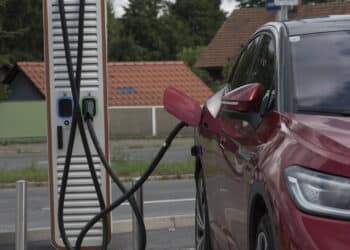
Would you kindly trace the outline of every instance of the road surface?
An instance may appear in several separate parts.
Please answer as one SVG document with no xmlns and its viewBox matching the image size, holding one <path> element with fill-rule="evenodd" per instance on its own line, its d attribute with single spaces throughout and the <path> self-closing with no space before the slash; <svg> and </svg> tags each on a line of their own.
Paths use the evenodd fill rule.
<svg viewBox="0 0 350 250">
<path fill-rule="evenodd" d="M 194 250 L 194 228 L 190 227 L 174 230 L 156 230 L 147 232 L 148 240 L 147 249 L 162 250 L 166 249 L 169 250 Z M 132 237 L 131 233 L 127 233 L 123 234 L 116 234 L 112 236 L 112 241 L 110 245 L 109 249 L 118 250 L 132 250 Z M 28 244 L 28 250 L 55 250 L 51 246 L 49 242 L 32 242 Z M 0 250 L 11 250 L 15 249 L 14 244 L 10 245 L 0 245 Z"/>
<path fill-rule="evenodd" d="M 146 184 L 144 188 L 144 197 L 145 205 L 144 207 L 145 217 L 174 216 L 177 215 L 190 215 L 194 214 L 194 206 L 195 188 L 193 180 L 168 180 L 166 181 L 151 181 Z M 28 228 L 40 228 L 49 226 L 49 212 L 50 214 L 49 204 L 48 187 L 44 187 L 42 188 L 30 188 L 28 191 Z M 12 232 L 16 229 L 14 227 L 15 221 L 15 210 L 16 194 L 14 189 L 4 189 L 0 191 L 0 232 Z M 128 204 L 125 204 L 113 212 L 113 220 L 131 219 L 131 210 Z M 114 201 L 119 194 L 113 185 L 112 193 Z"/>
</svg>

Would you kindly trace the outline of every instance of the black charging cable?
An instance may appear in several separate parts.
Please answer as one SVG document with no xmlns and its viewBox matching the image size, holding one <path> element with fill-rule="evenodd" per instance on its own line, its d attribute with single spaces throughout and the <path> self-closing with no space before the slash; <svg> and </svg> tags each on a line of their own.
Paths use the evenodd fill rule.
<svg viewBox="0 0 350 250">
<path fill-rule="evenodd" d="M 106 215 L 110 213 L 133 195 L 147 180 L 151 174 L 152 174 L 171 145 L 172 142 L 180 131 L 188 125 L 181 121 L 171 132 L 168 136 L 165 142 L 152 162 L 149 167 L 146 171 L 136 183 L 125 193 L 108 207 L 102 211 L 89 221 L 87 225 L 83 228 L 78 237 L 76 243 L 76 249 L 80 249 L 84 239 L 89 230 L 102 218 L 106 216 Z"/>
<path fill-rule="evenodd" d="M 111 177 L 114 182 L 124 195 L 127 190 L 113 170 L 109 164 L 105 156 L 97 138 L 93 124 L 93 110 L 88 110 L 88 107 L 85 115 L 84 116 L 90 136 L 97 152 L 106 170 Z M 147 239 L 146 234 L 146 230 L 143 218 L 138 207 L 136 202 L 134 196 L 129 196 L 128 200 L 133 211 L 135 215 L 137 222 L 139 225 L 139 231 L 140 239 L 139 250 L 143 250 L 146 249 Z"/>
<path fill-rule="evenodd" d="M 105 204 L 104 199 L 95 169 L 91 153 L 85 131 L 79 102 L 80 96 L 81 73 L 82 69 L 83 49 L 84 24 L 85 8 L 85 0 L 80 0 L 79 18 L 78 37 L 78 47 L 76 67 L 76 74 L 74 78 L 74 75 L 72 57 L 70 51 L 70 45 L 67 24 L 65 13 L 65 7 L 64 0 L 59 0 L 59 7 L 61 22 L 64 46 L 68 72 L 73 99 L 74 109 L 66 156 L 65 164 L 61 182 L 61 186 L 58 207 L 58 225 L 62 240 L 66 248 L 69 250 L 73 249 L 66 234 L 64 222 L 64 205 L 70 166 L 76 133 L 77 125 L 79 129 L 90 172 L 97 195 L 101 210 L 105 210 Z M 107 249 L 108 239 L 108 226 L 107 217 L 106 215 L 102 217 L 103 231 L 102 249 Z"/>
<path fill-rule="evenodd" d="M 127 200 L 129 200 L 131 206 L 136 216 L 140 226 L 141 240 L 141 245 L 140 250 L 146 248 L 146 234 L 144 222 L 139 210 L 133 197 L 134 193 L 143 185 L 156 168 L 178 133 L 187 125 L 182 122 L 178 124 L 168 137 L 165 143 L 147 170 L 131 189 L 127 191 L 109 165 L 98 142 L 98 140 L 92 124 L 92 116 L 88 114 L 85 118 L 90 135 L 99 156 L 106 170 L 123 193 L 121 197 L 106 208 L 102 192 L 100 187 L 84 127 L 81 110 L 79 102 L 83 52 L 84 19 L 85 9 L 85 0 L 80 0 L 79 21 L 78 48 L 76 68 L 76 75 L 74 76 L 72 57 L 70 51 L 70 45 L 65 11 L 64 0 L 59 0 L 59 6 L 65 52 L 70 83 L 73 99 L 74 109 L 65 162 L 61 186 L 58 208 L 58 220 L 59 228 L 62 240 L 68 250 L 73 249 L 69 241 L 65 231 L 64 220 L 64 205 L 70 166 L 77 127 L 78 126 L 87 160 L 89 168 L 100 205 L 101 212 L 91 219 L 82 230 L 76 241 L 76 249 L 80 249 L 83 241 L 88 232 L 99 220 L 103 219 L 103 235 L 102 250 L 107 249 L 108 235 L 108 228 L 107 217 L 110 212 Z"/>
</svg>

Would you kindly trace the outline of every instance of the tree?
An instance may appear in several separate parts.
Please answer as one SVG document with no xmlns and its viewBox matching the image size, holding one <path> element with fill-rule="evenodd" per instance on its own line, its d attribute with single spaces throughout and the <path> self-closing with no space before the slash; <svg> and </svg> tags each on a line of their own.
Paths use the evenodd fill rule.
<svg viewBox="0 0 350 250">
<path fill-rule="evenodd" d="M 7 99 L 9 90 L 8 85 L 7 85 L 0 83 L 0 101 L 6 99 Z"/>
<path fill-rule="evenodd" d="M 0 7 L 0 63 L 12 63 L 19 60 L 42 60 L 43 56 L 43 47 L 42 4 L 42 0 L 2 0 Z"/>
<path fill-rule="evenodd" d="M 178 0 L 174 2 L 167 0 L 130 0 L 129 4 L 125 9 L 125 13 L 120 21 L 120 39 L 118 43 L 120 49 L 115 58 L 119 60 L 130 60 L 134 61 L 141 60 L 174 60 L 179 52 L 181 52 L 183 48 L 201 46 L 206 46 L 212 38 L 225 19 L 225 14 L 220 8 L 221 0 Z"/>
<path fill-rule="evenodd" d="M 222 70 L 222 79 L 225 81 L 223 82 L 228 82 L 230 77 L 231 76 L 234 65 L 234 61 L 231 59 L 227 61 L 224 66 Z"/>
<path fill-rule="evenodd" d="M 177 59 L 185 62 L 186 65 L 191 68 L 194 68 L 194 66 L 198 58 L 205 49 L 207 47 L 201 46 L 196 46 L 198 47 L 183 48 L 182 51 L 177 54 Z"/>
<path fill-rule="evenodd" d="M 180 33 L 186 42 L 186 47 L 197 46 L 206 46 L 211 40 L 224 21 L 225 19 L 225 14 L 220 8 L 221 4 L 221 0 L 178 0 L 174 3 L 169 3 L 169 11 L 170 15 L 175 17 L 178 21 L 182 23 L 182 30 L 177 30 L 176 32 Z"/>
<path fill-rule="evenodd" d="M 108 0 L 107 5 L 107 23 L 108 43 L 108 52 L 109 60 L 116 60 L 117 58 L 118 49 L 120 38 L 120 24 L 119 19 L 115 18 L 115 14 L 113 6 L 113 2 L 112 0 Z"/>
<path fill-rule="evenodd" d="M 125 13 L 121 20 L 122 25 L 121 30 L 122 37 L 120 42 L 122 48 L 126 49 L 119 57 L 120 60 L 163 60 L 167 58 L 166 52 L 167 46 L 161 38 L 162 24 L 160 17 L 164 6 L 163 0 L 130 0 L 128 5 L 125 9 Z"/>
<path fill-rule="evenodd" d="M 202 52 L 204 51 L 205 47 L 201 46 L 197 46 L 199 47 L 187 48 L 183 48 L 183 49 L 177 56 L 177 60 L 179 60 L 184 61 L 187 66 L 200 78 L 214 91 L 216 91 L 218 86 L 218 82 L 214 80 L 206 70 L 201 69 L 194 67 L 195 63 Z"/>
</svg>

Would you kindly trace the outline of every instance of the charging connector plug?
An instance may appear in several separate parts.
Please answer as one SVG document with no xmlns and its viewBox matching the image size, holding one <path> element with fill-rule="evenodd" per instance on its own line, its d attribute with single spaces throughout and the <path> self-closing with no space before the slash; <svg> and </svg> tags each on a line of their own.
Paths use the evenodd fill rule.
<svg viewBox="0 0 350 250">
<path fill-rule="evenodd" d="M 96 116 L 97 110 L 97 106 L 96 99 L 92 98 L 88 97 L 90 98 L 84 98 L 82 101 L 82 109 L 83 115 L 85 120 L 94 120 L 92 119 Z"/>
</svg>

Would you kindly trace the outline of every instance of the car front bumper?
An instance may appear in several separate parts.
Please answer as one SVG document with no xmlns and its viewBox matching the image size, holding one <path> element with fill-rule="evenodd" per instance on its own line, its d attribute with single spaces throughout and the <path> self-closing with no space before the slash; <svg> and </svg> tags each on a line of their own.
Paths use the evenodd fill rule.
<svg viewBox="0 0 350 250">
<path fill-rule="evenodd" d="M 350 249 L 350 221 L 327 218 L 306 214 L 296 208 L 293 204 L 289 204 L 288 209 L 280 221 L 278 233 L 281 250 L 346 250 Z"/>
</svg>

